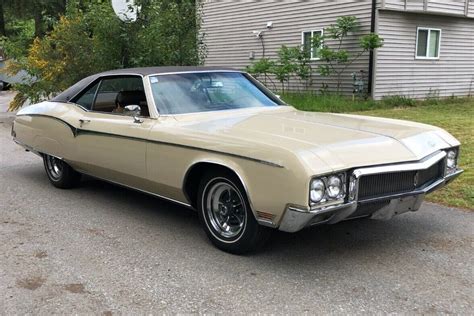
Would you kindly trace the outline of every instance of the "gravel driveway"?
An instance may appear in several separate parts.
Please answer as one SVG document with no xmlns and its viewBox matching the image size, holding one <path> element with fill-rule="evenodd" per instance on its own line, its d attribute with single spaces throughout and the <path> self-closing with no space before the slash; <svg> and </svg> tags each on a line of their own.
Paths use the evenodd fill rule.
<svg viewBox="0 0 474 316">
<path fill-rule="evenodd" d="M 185 312 L 222 313 L 245 313 L 254 312 L 284 314 L 307 313 L 361 314 L 372 313 L 448 313 L 471 314 L 474 309 L 474 213 L 425 203 L 419 212 L 402 215 L 387 222 L 361 220 L 314 228 L 295 234 L 275 233 L 269 245 L 259 253 L 247 256 L 228 255 L 212 247 L 201 228 L 194 212 L 149 196 L 87 178 L 79 188 L 72 190 L 58 190 L 48 183 L 40 158 L 25 151 L 11 141 L 9 115 L 0 113 L 0 314 L 92 313 L 96 314 Z M 0 92 L 0 108 L 10 96 Z"/>
</svg>

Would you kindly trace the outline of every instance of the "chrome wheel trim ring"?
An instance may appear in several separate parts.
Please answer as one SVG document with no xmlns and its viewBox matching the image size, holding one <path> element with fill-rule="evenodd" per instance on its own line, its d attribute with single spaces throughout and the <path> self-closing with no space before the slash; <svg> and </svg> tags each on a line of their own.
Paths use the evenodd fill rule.
<svg viewBox="0 0 474 316">
<path fill-rule="evenodd" d="M 55 157 L 47 155 L 46 159 L 46 163 L 48 171 L 48 173 L 52 179 L 56 181 L 60 180 L 63 174 L 63 166 L 64 168 L 63 162 L 59 159 Z"/>
<path fill-rule="evenodd" d="M 238 237 L 245 228 L 247 219 L 247 209 L 244 198 L 238 190 L 234 186 L 227 182 L 219 181 L 214 183 L 208 188 L 204 203 L 205 210 L 212 230 L 219 235 L 218 238 L 232 239 Z"/>
</svg>

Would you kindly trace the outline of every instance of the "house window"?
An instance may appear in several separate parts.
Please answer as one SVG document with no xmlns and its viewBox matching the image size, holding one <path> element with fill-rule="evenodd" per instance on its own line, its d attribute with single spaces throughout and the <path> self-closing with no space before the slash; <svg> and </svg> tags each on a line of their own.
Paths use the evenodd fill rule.
<svg viewBox="0 0 474 316">
<path fill-rule="evenodd" d="M 319 58 L 319 47 L 313 47 L 312 42 L 317 38 L 322 38 L 323 34 L 323 30 L 315 30 L 311 31 L 306 31 L 302 32 L 302 45 L 303 49 L 309 52 L 310 52 L 310 58 L 313 60 L 318 60 Z"/>
<path fill-rule="evenodd" d="M 417 30 L 416 55 L 416 59 L 438 59 L 440 54 L 441 31 L 440 29 L 436 29 L 419 27 Z"/>
</svg>

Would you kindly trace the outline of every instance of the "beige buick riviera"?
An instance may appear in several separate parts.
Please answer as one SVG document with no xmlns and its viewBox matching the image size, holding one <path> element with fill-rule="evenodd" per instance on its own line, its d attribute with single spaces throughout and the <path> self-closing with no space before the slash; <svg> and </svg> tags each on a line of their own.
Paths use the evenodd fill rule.
<svg viewBox="0 0 474 316">
<path fill-rule="evenodd" d="M 18 112 L 12 131 L 14 141 L 42 157 L 48 178 L 57 188 L 70 188 L 78 184 L 82 174 L 88 175 L 154 195 L 197 210 L 204 229 L 211 241 L 220 249 L 235 253 L 243 253 L 263 244 L 273 229 L 294 233 L 312 225 L 336 223 L 343 220 L 364 217 L 375 219 L 389 219 L 398 214 L 418 210 L 426 194 L 442 187 L 462 172 L 457 165 L 460 143 L 447 132 L 437 127 L 404 121 L 352 115 L 302 112 L 286 104 L 247 73 L 230 69 L 202 67 L 167 67 L 117 70 L 94 75 L 84 79 L 48 102 L 31 105 Z"/>
</svg>

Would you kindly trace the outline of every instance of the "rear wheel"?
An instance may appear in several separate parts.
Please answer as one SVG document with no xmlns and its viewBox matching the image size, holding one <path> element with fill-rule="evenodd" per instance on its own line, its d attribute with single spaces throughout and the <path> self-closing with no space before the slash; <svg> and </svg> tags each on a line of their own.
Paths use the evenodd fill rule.
<svg viewBox="0 0 474 316">
<path fill-rule="evenodd" d="M 81 178 L 81 174 L 77 172 L 71 167 L 61 159 L 48 155 L 44 154 L 43 157 L 44 164 L 47 175 L 50 181 L 55 187 L 65 189 L 71 188 L 77 186 Z"/>
<path fill-rule="evenodd" d="M 247 197 L 241 183 L 234 175 L 229 172 L 213 172 L 204 176 L 200 184 L 198 195 L 198 206 L 199 216 L 207 235 L 213 244 L 220 249 L 230 253 L 241 254 L 252 251 L 262 246 L 268 240 L 271 230 L 258 224 L 253 214 Z"/>
</svg>

